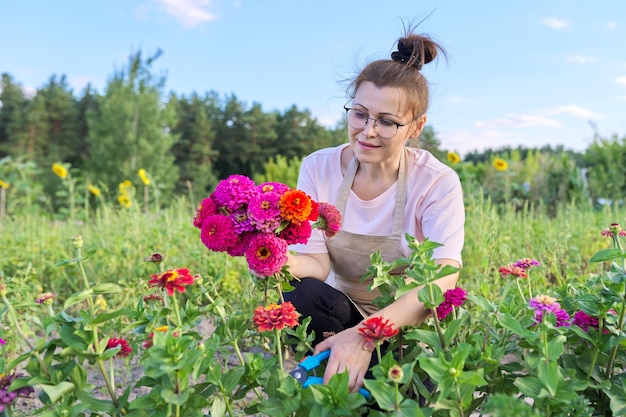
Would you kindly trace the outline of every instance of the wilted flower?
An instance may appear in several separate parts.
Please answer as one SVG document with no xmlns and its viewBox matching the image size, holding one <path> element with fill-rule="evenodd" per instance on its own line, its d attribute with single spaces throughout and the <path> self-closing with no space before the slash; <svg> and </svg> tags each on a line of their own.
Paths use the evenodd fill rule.
<svg viewBox="0 0 626 417">
<path fill-rule="evenodd" d="M 151 287 L 156 287 L 165 288 L 169 296 L 172 296 L 176 290 L 181 293 L 185 293 L 185 286 L 194 284 L 194 279 L 187 268 L 180 268 L 178 269 L 171 269 L 160 274 L 152 274 L 152 279 L 148 282 Z"/>
<path fill-rule="evenodd" d="M 14 380 L 22 376 L 21 372 L 8 375 L 0 374 L 0 413 L 4 414 L 7 407 L 12 405 L 15 401 L 17 397 L 26 397 L 33 393 L 34 391 L 33 387 L 29 386 L 25 386 L 9 392 L 9 388 Z"/>
<path fill-rule="evenodd" d="M 59 178 L 64 179 L 67 177 L 68 173 L 66 168 L 62 165 L 58 163 L 54 163 L 52 166 L 52 170 Z"/>
<path fill-rule="evenodd" d="M 118 357 L 128 357 L 132 353 L 132 349 L 129 344 L 125 339 L 117 338 L 110 338 L 107 343 L 106 349 L 112 349 L 120 346 L 120 351 L 115 355 Z"/>
<path fill-rule="evenodd" d="M 448 152 L 447 155 L 447 159 L 450 163 L 455 164 L 459 163 L 461 160 L 460 156 L 455 152 Z"/>
<path fill-rule="evenodd" d="M 334 205 L 327 203 L 321 202 L 318 206 L 319 214 L 318 219 L 313 226 L 320 229 L 324 231 L 326 237 L 331 238 L 339 232 L 341 226 L 342 220 L 342 216 L 338 209 Z"/>
<path fill-rule="evenodd" d="M 398 329 L 394 329 L 392 323 L 380 316 L 371 317 L 364 321 L 358 331 L 365 340 L 363 346 L 363 350 L 374 351 L 375 345 L 386 339 L 395 336 L 399 331 Z"/>
<path fill-rule="evenodd" d="M 0 283 L 0 297 L 5 297 L 7 294 L 7 288 L 6 284 L 2 283 Z"/>
<path fill-rule="evenodd" d="M 163 298 L 162 296 L 158 294 L 153 293 L 145 296 L 143 298 L 144 303 L 149 302 L 160 302 L 160 304 L 163 300 Z"/>
<path fill-rule="evenodd" d="M 35 300 L 36 303 L 44 305 L 51 305 L 56 297 L 57 295 L 56 293 L 48 292 L 46 292 L 38 295 Z"/>
<path fill-rule="evenodd" d="M 438 319 L 444 320 L 447 315 L 451 313 L 454 307 L 459 307 L 464 304 L 467 299 L 467 294 L 465 290 L 459 287 L 453 289 L 447 290 L 444 294 L 444 300 L 436 309 Z"/>
<path fill-rule="evenodd" d="M 298 325 L 298 320 L 299 314 L 291 302 L 287 301 L 279 305 L 277 304 L 271 304 L 265 307 L 261 306 L 257 307 L 254 312 L 253 321 L 257 325 L 260 332 L 266 332 L 276 330 L 281 330 L 284 328 L 292 328 Z"/>
<path fill-rule="evenodd" d="M 508 165 L 506 161 L 500 158 L 495 158 L 493 162 L 493 166 L 499 171 L 505 171 L 508 167 Z"/>
<path fill-rule="evenodd" d="M 155 253 L 150 256 L 151 257 L 144 258 L 145 263 L 146 262 L 149 262 L 159 264 L 163 262 L 166 256 L 159 253 Z"/>
</svg>

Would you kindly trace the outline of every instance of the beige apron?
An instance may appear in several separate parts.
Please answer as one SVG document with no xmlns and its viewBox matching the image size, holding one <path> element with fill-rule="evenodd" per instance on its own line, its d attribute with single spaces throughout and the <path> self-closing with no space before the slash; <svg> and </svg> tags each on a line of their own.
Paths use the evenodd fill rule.
<svg viewBox="0 0 626 417">
<path fill-rule="evenodd" d="M 361 278 L 371 264 L 370 256 L 379 250 L 383 260 L 389 262 L 405 256 L 402 250 L 402 240 L 405 211 L 407 183 L 406 167 L 407 163 L 407 151 L 405 150 L 399 166 L 397 194 L 394 212 L 392 231 L 390 236 L 371 236 L 352 233 L 341 230 L 332 238 L 327 241 L 328 251 L 332 260 L 336 283 L 335 288 L 346 294 L 364 316 L 370 315 L 379 309 L 370 302 L 381 294 L 377 288 L 370 292 L 367 287 L 372 283 L 371 279 L 361 283 Z M 344 217 L 348 198 L 358 166 L 358 161 L 354 157 L 346 171 L 338 195 L 336 206 Z"/>
</svg>

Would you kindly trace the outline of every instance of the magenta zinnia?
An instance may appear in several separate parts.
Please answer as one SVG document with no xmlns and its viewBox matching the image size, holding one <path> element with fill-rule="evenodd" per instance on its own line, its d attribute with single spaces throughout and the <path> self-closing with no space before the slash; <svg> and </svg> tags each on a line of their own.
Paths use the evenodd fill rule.
<svg viewBox="0 0 626 417">
<path fill-rule="evenodd" d="M 298 224 L 294 223 L 290 223 L 279 233 L 279 237 L 285 240 L 288 245 L 297 243 L 306 244 L 311 235 L 312 231 L 312 225 L 308 222 L 302 222 Z"/>
<path fill-rule="evenodd" d="M 194 284 L 194 277 L 190 274 L 188 269 L 184 268 L 177 269 L 171 269 L 160 274 L 153 274 L 152 278 L 149 282 L 150 287 L 166 288 L 168 295 L 172 296 L 176 290 L 181 293 L 185 293 L 185 287 L 188 285 Z"/>
<path fill-rule="evenodd" d="M 223 207 L 232 212 L 247 204 L 251 197 L 258 193 L 255 183 L 248 177 L 241 175 L 231 175 L 226 179 L 219 182 L 215 190 L 211 195 L 219 207 Z"/>
<path fill-rule="evenodd" d="M 271 304 L 265 307 L 264 306 L 260 306 L 255 309 L 253 319 L 260 332 L 264 332 L 276 330 L 281 330 L 286 327 L 288 328 L 292 328 L 298 325 L 298 319 L 299 315 L 295 308 L 291 302 L 286 302 L 279 305 L 277 304 Z"/>
<path fill-rule="evenodd" d="M 260 234 L 252 237 L 248 246 L 245 252 L 246 259 L 251 270 L 260 275 L 269 276 L 281 271 L 282 268 L 287 261 L 287 243 L 273 234 Z"/>
<path fill-rule="evenodd" d="M 218 252 L 225 252 L 237 242 L 237 233 L 230 217 L 222 215 L 216 214 L 207 217 L 203 223 L 200 236 L 203 244 L 210 250 Z"/>
<path fill-rule="evenodd" d="M 208 198 L 203 199 L 196 209 L 196 212 L 193 220 L 193 224 L 196 228 L 201 229 L 205 219 L 209 216 L 217 213 L 217 208 L 214 201 L 210 197 L 206 197 Z"/>
<path fill-rule="evenodd" d="M 23 373 L 14 373 L 8 375 L 0 374 L 0 414 L 5 415 L 6 410 L 13 405 L 18 397 L 26 397 L 33 393 L 34 391 L 33 387 L 29 386 L 23 386 L 17 389 L 9 391 L 9 389 L 15 379 L 22 377 Z M 12 415 L 10 408 L 9 409 L 8 415 Z"/>
<path fill-rule="evenodd" d="M 523 258 L 513 263 L 513 266 L 517 267 L 522 268 L 525 270 L 527 270 L 532 267 L 540 265 L 539 261 L 529 258 Z"/>
<path fill-rule="evenodd" d="M 467 294 L 465 290 L 458 287 L 453 289 L 447 290 L 444 294 L 444 300 L 436 309 L 437 317 L 442 320 L 453 311 L 453 307 L 458 307 L 462 306 L 467 299 Z"/>
<path fill-rule="evenodd" d="M 123 339 L 119 338 L 110 338 L 107 343 L 106 349 L 111 349 L 115 348 L 119 346 L 121 347 L 119 351 L 116 355 L 118 357 L 128 357 L 132 353 L 132 349 L 127 341 Z"/>
<path fill-rule="evenodd" d="M 266 192 L 253 197 L 248 204 L 248 215 L 252 224 L 255 225 L 255 228 L 260 231 L 266 233 L 270 233 L 275 231 L 281 223 L 281 210 L 279 205 L 280 195 L 273 192 Z"/>
<path fill-rule="evenodd" d="M 380 316 L 375 317 L 371 317 L 364 321 L 358 329 L 361 336 L 365 339 L 363 348 L 369 351 L 373 351 L 376 344 L 381 342 L 386 339 L 395 336 L 399 331 L 398 329 L 394 329 L 392 323 Z"/>
</svg>

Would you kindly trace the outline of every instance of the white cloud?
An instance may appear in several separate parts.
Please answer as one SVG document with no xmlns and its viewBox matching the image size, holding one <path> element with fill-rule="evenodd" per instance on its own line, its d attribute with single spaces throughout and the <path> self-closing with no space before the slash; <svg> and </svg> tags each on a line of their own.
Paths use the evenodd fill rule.
<svg viewBox="0 0 626 417">
<path fill-rule="evenodd" d="M 619 84 L 626 86 L 626 76 L 620 76 L 616 78 L 616 82 Z"/>
<path fill-rule="evenodd" d="M 217 15 L 207 10 L 211 5 L 211 0 L 152 0 L 167 14 L 173 17 L 187 27 L 194 27 L 200 24 L 215 20 Z"/>
<path fill-rule="evenodd" d="M 569 21 L 566 19 L 562 19 L 550 17 L 547 17 L 542 20 L 543 24 L 551 28 L 556 29 L 563 29 L 569 27 L 570 25 Z"/>
<path fill-rule="evenodd" d="M 553 115 L 564 114 L 580 118 L 587 119 L 596 119 L 603 118 L 604 116 L 591 110 L 587 109 L 581 107 L 576 105 L 571 104 L 557 107 L 553 109 L 547 111 L 547 114 Z"/>
<path fill-rule="evenodd" d="M 606 24 L 607 29 L 611 30 L 615 29 L 618 25 L 619 24 L 615 21 L 611 21 Z"/>
<path fill-rule="evenodd" d="M 509 114 L 503 118 L 497 118 L 486 121 L 478 121 L 474 123 L 474 126 L 481 129 L 492 129 L 504 127 L 529 128 L 530 127 L 559 127 L 560 123 L 556 120 L 540 116 L 520 114 Z"/>
<path fill-rule="evenodd" d="M 569 55 L 565 58 L 567 62 L 577 63 L 580 64 L 584 64 L 589 62 L 593 62 L 597 60 L 597 58 L 593 56 L 586 56 L 578 54 L 572 54 L 574 55 Z"/>
</svg>

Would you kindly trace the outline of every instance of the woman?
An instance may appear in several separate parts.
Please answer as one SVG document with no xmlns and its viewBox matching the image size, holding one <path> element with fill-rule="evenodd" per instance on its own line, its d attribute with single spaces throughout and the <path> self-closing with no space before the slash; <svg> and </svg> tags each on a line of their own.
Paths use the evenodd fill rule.
<svg viewBox="0 0 626 417">
<path fill-rule="evenodd" d="M 349 387 L 353 393 L 361 386 L 373 355 L 358 332 L 359 324 L 371 316 L 382 316 L 397 327 L 418 325 L 430 315 L 417 297 L 417 289 L 406 294 L 380 311 L 370 303 L 377 294 L 366 290 L 370 282 L 359 283 L 370 262 L 370 256 L 378 250 L 387 262 L 410 254 L 404 233 L 422 240 L 426 238 L 444 245 L 433 252 L 438 265 L 461 266 L 465 216 L 460 182 L 457 174 L 426 151 L 407 147 L 407 141 L 418 138 L 425 125 L 429 93 L 427 80 L 420 72 L 424 64 L 431 62 L 443 49 L 426 36 L 408 33 L 398 41 L 398 50 L 392 53 L 391 59 L 374 61 L 364 68 L 349 87 L 350 101 L 345 105 L 348 127 L 349 143 L 333 148 L 319 150 L 303 159 L 297 187 L 306 192 L 315 200 L 333 203 L 343 215 L 342 230 L 330 240 L 317 230 L 306 245 L 294 245 L 287 264 L 291 273 L 299 279 L 291 281 L 296 291 L 284 293 L 285 300 L 292 302 L 303 317 L 312 316 L 310 328 L 316 332 L 315 353 L 332 349 L 324 376 L 325 383 L 336 373 L 349 371 Z M 458 276 L 456 272 L 437 281 L 444 292 L 455 287 Z M 324 282 L 330 276 L 334 282 L 331 287 Z"/>
</svg>

